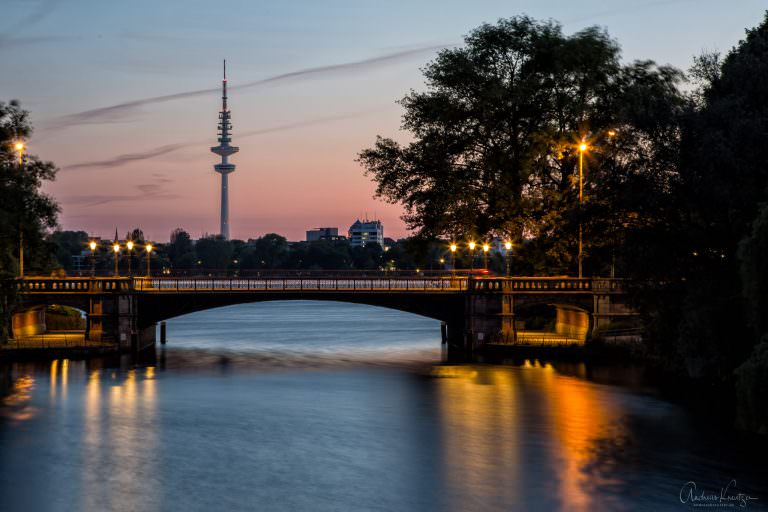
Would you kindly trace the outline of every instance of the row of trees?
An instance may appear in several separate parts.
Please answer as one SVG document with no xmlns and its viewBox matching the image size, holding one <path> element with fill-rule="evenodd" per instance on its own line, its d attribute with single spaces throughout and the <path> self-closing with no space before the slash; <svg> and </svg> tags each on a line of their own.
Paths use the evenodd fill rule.
<svg viewBox="0 0 768 512">
<path fill-rule="evenodd" d="M 400 102 L 404 109 L 403 124 L 412 141 L 404 144 L 382 137 L 358 156 L 382 198 L 405 206 L 407 225 L 423 238 L 486 237 L 493 234 L 514 239 L 534 273 L 576 273 L 578 230 L 584 231 L 587 274 L 606 274 L 609 267 L 634 280 L 634 299 L 648 326 L 649 349 L 690 375 L 731 382 L 736 374 L 747 425 L 768 429 L 768 408 L 758 401 L 768 396 L 768 343 L 768 323 L 765 309 L 768 304 L 768 169 L 764 150 L 768 145 L 768 17 L 723 58 L 714 54 L 697 57 L 689 73 L 648 61 L 621 63 L 619 45 L 597 26 L 566 36 L 558 24 L 517 17 L 481 26 L 466 37 L 463 47 L 443 50 L 425 69 L 426 91 L 409 93 Z M 586 143 L 584 199 L 579 201 L 579 145 Z"/>
<path fill-rule="evenodd" d="M 334 269 L 386 270 L 425 268 L 437 268 L 441 265 L 439 256 L 430 262 L 418 252 L 420 248 L 411 246 L 407 240 L 393 243 L 384 250 L 379 244 L 373 243 L 363 247 L 352 247 L 345 241 L 324 240 L 313 242 L 301 242 L 289 244 L 285 237 L 272 233 L 248 242 L 237 240 L 228 241 L 216 236 L 206 236 L 196 241 L 192 240 L 189 233 L 180 228 L 173 231 L 168 244 L 153 244 L 153 268 L 157 271 L 164 269 L 177 273 L 205 271 L 249 271 L 287 269 L 307 269 L 311 270 Z M 79 270 L 89 271 L 92 264 L 98 273 L 113 272 L 114 256 L 109 246 L 100 247 L 93 256 L 93 261 L 87 247 L 90 239 L 87 233 L 82 231 L 55 231 L 48 236 L 47 241 L 56 249 L 54 266 L 62 269 L 65 273 L 72 274 Z M 137 228 L 126 235 L 125 240 L 131 239 L 138 245 L 133 254 L 133 269 L 138 275 L 144 271 L 138 266 L 145 261 L 146 256 L 141 249 L 144 239 L 143 233 Z M 119 271 L 126 272 L 128 255 L 124 249 L 119 256 Z M 84 254 L 89 254 L 88 261 L 80 261 L 79 267 L 75 260 Z"/>
</svg>

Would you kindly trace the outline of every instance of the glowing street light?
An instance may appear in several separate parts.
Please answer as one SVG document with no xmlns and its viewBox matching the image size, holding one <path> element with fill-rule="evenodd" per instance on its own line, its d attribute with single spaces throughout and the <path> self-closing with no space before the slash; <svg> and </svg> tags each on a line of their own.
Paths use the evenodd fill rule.
<svg viewBox="0 0 768 512">
<path fill-rule="evenodd" d="M 151 254 L 153 250 L 153 246 L 151 243 L 147 243 L 145 246 L 147 265 L 147 277 L 149 278 L 151 275 L 150 264 L 151 258 Z"/>
<path fill-rule="evenodd" d="M 132 276 L 131 275 L 132 251 L 134 247 L 134 243 L 131 239 L 126 242 L 126 247 L 128 251 L 128 276 Z"/>
<path fill-rule="evenodd" d="M 513 245 L 512 242 L 508 241 L 506 242 L 505 242 L 504 246 L 506 250 L 505 254 L 506 264 L 506 276 L 509 277 L 510 275 L 510 266 L 511 250 Z"/>
<path fill-rule="evenodd" d="M 91 240 L 88 244 L 91 252 L 92 267 L 91 272 L 92 277 L 95 276 L 95 252 L 98 246 L 98 245 L 95 241 Z"/>
<path fill-rule="evenodd" d="M 482 247 L 484 255 L 484 268 L 487 272 L 488 268 L 488 253 L 490 249 L 490 248 L 489 244 L 485 243 L 484 243 Z"/>
<path fill-rule="evenodd" d="M 584 153 L 588 150 L 588 146 L 584 140 L 578 145 L 579 153 L 579 204 L 583 205 L 583 159 Z M 580 219 L 579 225 L 578 258 L 578 277 L 582 279 L 583 275 L 582 265 L 583 259 L 583 227 Z"/>
<path fill-rule="evenodd" d="M 19 227 L 19 275 L 22 279 L 24 276 L 24 271 L 23 232 L 23 228 L 20 222 Z M 17 141 L 13 147 L 17 151 L 18 155 L 18 160 L 19 170 L 20 174 L 23 170 L 23 153 L 26 147 L 22 141 Z"/>
<path fill-rule="evenodd" d="M 114 263 L 115 267 L 114 271 L 114 275 L 117 276 L 119 275 L 118 265 L 119 259 L 119 254 L 121 249 L 120 245 L 116 240 L 112 247 L 114 254 Z"/>
<path fill-rule="evenodd" d="M 468 246 L 470 250 L 470 255 L 471 259 L 470 268 L 471 272 L 474 268 L 474 252 L 476 245 L 475 241 L 470 241 L 468 245 Z"/>
<path fill-rule="evenodd" d="M 19 166 L 23 166 L 23 153 L 26 147 L 26 146 L 22 141 L 18 141 L 13 145 L 14 149 L 18 154 L 18 160 Z"/>
<path fill-rule="evenodd" d="M 451 266 L 452 274 L 455 274 L 455 254 L 457 249 L 457 245 L 455 243 L 451 243 L 450 245 L 451 259 Z"/>
</svg>

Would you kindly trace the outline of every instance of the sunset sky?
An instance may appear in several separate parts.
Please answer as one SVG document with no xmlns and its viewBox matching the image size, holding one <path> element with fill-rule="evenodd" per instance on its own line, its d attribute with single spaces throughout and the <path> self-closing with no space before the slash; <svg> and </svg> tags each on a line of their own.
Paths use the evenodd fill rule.
<svg viewBox="0 0 768 512">
<path fill-rule="evenodd" d="M 711 49 L 726 52 L 743 37 L 744 29 L 759 24 L 766 8 L 765 0 L 570 1 L 558 0 L 418 0 L 307 0 L 263 1 L 135 0 L 120 2 L 97 0 L 3 0 L 0 27 L 0 100 L 19 99 L 31 112 L 36 131 L 29 143 L 31 153 L 55 162 L 61 169 L 56 182 L 45 188 L 62 204 L 61 226 L 103 236 L 140 226 L 151 239 L 165 241 L 173 228 L 183 227 L 195 237 L 219 230 L 219 178 L 211 168 L 218 158 L 208 151 L 215 142 L 222 58 L 228 61 L 234 145 L 240 146 L 230 184 L 232 238 L 248 239 L 275 231 L 297 241 L 311 227 L 335 226 L 344 232 L 358 216 L 378 217 L 384 222 L 385 236 L 396 238 L 406 235 L 399 208 L 372 198 L 375 187 L 354 160 L 359 150 L 372 144 L 377 134 L 408 140 L 399 129 L 401 110 L 394 102 L 410 90 L 424 87 L 419 68 L 432 59 L 440 47 L 461 44 L 462 36 L 479 24 L 522 13 L 562 21 L 567 34 L 593 24 L 605 26 L 622 47 L 624 60 L 650 59 L 688 69 L 692 56 Z"/>
</svg>

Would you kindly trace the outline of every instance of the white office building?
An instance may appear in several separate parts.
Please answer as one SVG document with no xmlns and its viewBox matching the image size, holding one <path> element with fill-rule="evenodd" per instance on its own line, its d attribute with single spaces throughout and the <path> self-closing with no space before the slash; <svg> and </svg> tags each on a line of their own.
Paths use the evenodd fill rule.
<svg viewBox="0 0 768 512">
<path fill-rule="evenodd" d="M 349 242 L 351 247 L 364 247 L 370 243 L 378 243 L 383 249 L 384 243 L 383 224 L 378 220 L 370 220 L 360 221 L 358 218 L 349 229 Z"/>
</svg>

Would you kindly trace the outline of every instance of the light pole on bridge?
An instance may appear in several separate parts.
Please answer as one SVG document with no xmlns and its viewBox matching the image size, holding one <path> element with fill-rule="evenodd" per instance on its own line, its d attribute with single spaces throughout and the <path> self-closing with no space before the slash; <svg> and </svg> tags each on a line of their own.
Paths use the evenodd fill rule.
<svg viewBox="0 0 768 512">
<path fill-rule="evenodd" d="M 506 252 L 505 251 L 506 267 L 506 277 L 510 277 L 510 263 L 512 244 L 510 241 L 506 241 L 508 242 L 505 242 L 505 246 Z"/>
<path fill-rule="evenodd" d="M 453 242 L 450 246 L 451 258 L 451 265 L 452 275 L 456 276 L 455 275 L 455 254 L 457 249 L 457 245 Z"/>
<path fill-rule="evenodd" d="M 116 237 L 116 239 L 112 246 L 114 255 L 114 276 L 119 276 L 119 271 L 118 267 L 120 250 L 121 249 L 119 244 Z"/>
<path fill-rule="evenodd" d="M 126 242 L 126 246 L 128 253 L 128 276 L 130 277 L 131 275 L 132 251 L 134 247 L 134 243 L 131 239 Z"/>
<path fill-rule="evenodd" d="M 96 242 L 92 240 L 92 241 L 89 242 L 89 246 L 91 253 L 91 276 L 94 277 L 95 275 L 95 252 L 98 246 Z"/>
<path fill-rule="evenodd" d="M 147 278 L 151 277 L 151 272 L 150 268 L 151 260 L 151 255 L 153 248 L 152 244 L 148 242 L 145 246 L 146 253 L 147 269 Z"/>
</svg>

